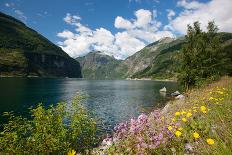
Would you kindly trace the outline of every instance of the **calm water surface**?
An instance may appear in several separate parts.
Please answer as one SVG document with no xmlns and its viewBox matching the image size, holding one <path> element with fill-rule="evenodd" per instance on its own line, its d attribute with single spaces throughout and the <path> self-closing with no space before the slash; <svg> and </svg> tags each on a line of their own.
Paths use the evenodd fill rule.
<svg viewBox="0 0 232 155">
<path fill-rule="evenodd" d="M 7 111 L 12 111 L 24 115 L 28 112 L 28 108 L 42 102 L 46 107 L 50 104 L 54 104 L 60 101 L 65 101 L 69 102 L 75 95 L 78 92 L 83 93 L 89 97 L 83 102 L 83 104 L 89 112 L 91 116 L 98 120 L 98 125 L 102 132 L 110 131 L 114 125 L 121 122 L 137 116 L 143 112 L 148 112 L 157 107 L 163 107 L 168 98 L 168 97 L 159 93 L 159 89 L 165 86 L 170 92 L 177 90 L 177 84 L 173 82 L 144 81 L 111 80 L 91 80 L 69 79 L 57 79 L 35 78 L 0 78 L 0 113 Z"/>
</svg>

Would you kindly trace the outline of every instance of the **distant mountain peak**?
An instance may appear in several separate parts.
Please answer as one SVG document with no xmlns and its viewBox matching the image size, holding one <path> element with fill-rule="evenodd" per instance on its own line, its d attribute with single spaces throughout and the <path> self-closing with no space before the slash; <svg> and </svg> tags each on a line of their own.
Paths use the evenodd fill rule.
<svg viewBox="0 0 232 155">
<path fill-rule="evenodd" d="M 164 37 L 165 38 L 161 38 L 159 41 L 159 43 L 167 43 L 171 42 L 175 40 L 175 38 L 168 37 Z"/>
</svg>

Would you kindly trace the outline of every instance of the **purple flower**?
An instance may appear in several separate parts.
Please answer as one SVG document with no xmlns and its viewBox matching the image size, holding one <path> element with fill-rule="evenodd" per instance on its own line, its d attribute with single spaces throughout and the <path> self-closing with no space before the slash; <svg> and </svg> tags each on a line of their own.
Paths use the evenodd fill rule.
<svg viewBox="0 0 232 155">
<path fill-rule="evenodd" d="M 140 124 L 144 124 L 147 123 L 148 119 L 148 116 L 144 114 L 142 114 L 138 117 L 138 121 Z"/>
</svg>

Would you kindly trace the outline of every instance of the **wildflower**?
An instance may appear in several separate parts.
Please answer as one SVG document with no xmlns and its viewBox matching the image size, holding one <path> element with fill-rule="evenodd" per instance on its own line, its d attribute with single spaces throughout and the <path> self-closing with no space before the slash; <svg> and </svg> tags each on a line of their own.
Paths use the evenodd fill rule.
<svg viewBox="0 0 232 155">
<path fill-rule="evenodd" d="M 209 138 L 206 140 L 209 145 L 213 145 L 214 144 L 214 140 L 210 138 Z"/>
<path fill-rule="evenodd" d="M 180 112 L 176 112 L 175 115 L 176 116 L 180 116 L 181 113 Z"/>
<path fill-rule="evenodd" d="M 174 128 L 172 126 L 168 126 L 168 130 L 172 130 Z"/>
<path fill-rule="evenodd" d="M 205 106 L 201 106 L 200 108 L 202 112 L 205 111 L 206 111 L 206 107 Z"/>
<path fill-rule="evenodd" d="M 203 113 L 207 113 L 207 111 L 202 111 Z"/>
<path fill-rule="evenodd" d="M 177 129 L 180 131 L 182 131 L 184 129 L 181 127 Z"/>
<path fill-rule="evenodd" d="M 214 98 L 212 97 L 210 97 L 209 100 L 214 100 Z"/>
<path fill-rule="evenodd" d="M 176 122 L 176 118 L 172 118 L 172 122 Z"/>
<path fill-rule="evenodd" d="M 189 111 L 186 116 L 189 117 L 193 116 L 192 115 L 191 111 L 190 113 Z"/>
<path fill-rule="evenodd" d="M 188 112 L 182 111 L 181 114 L 183 115 L 187 113 Z"/>
<path fill-rule="evenodd" d="M 194 132 L 193 135 L 194 138 L 196 139 L 200 138 L 200 135 L 196 132 Z"/>
<path fill-rule="evenodd" d="M 74 150 L 72 150 L 68 152 L 68 155 L 75 155 L 76 153 L 76 151 Z"/>
<path fill-rule="evenodd" d="M 183 123 L 184 122 L 187 122 L 187 119 L 186 118 L 182 118 Z"/>
<path fill-rule="evenodd" d="M 165 118 L 163 115 L 161 119 L 164 120 Z"/>
<path fill-rule="evenodd" d="M 177 130 L 175 133 L 176 136 L 179 137 L 180 137 L 182 133 L 181 132 Z"/>
</svg>

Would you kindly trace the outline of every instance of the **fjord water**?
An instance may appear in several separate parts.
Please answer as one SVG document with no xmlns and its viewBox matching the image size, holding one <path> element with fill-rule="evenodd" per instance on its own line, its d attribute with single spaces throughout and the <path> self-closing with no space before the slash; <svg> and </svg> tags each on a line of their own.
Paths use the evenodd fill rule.
<svg viewBox="0 0 232 155">
<path fill-rule="evenodd" d="M 123 121 L 129 120 L 130 118 L 138 116 L 141 112 L 148 112 L 158 107 L 163 107 L 169 97 L 159 93 L 159 91 L 164 85 L 170 92 L 177 90 L 177 84 L 174 82 L 148 81 L 111 80 L 92 80 L 68 79 L 57 79 L 35 78 L 0 78 L 0 113 L 7 111 L 14 111 L 14 112 L 22 115 L 26 115 L 29 107 L 37 105 L 39 102 L 47 106 L 62 101 L 70 102 L 77 92 L 79 92 L 86 95 L 87 97 L 83 103 L 90 115 L 96 119 L 99 127 L 102 132 L 111 131 L 114 125 Z"/>
</svg>

